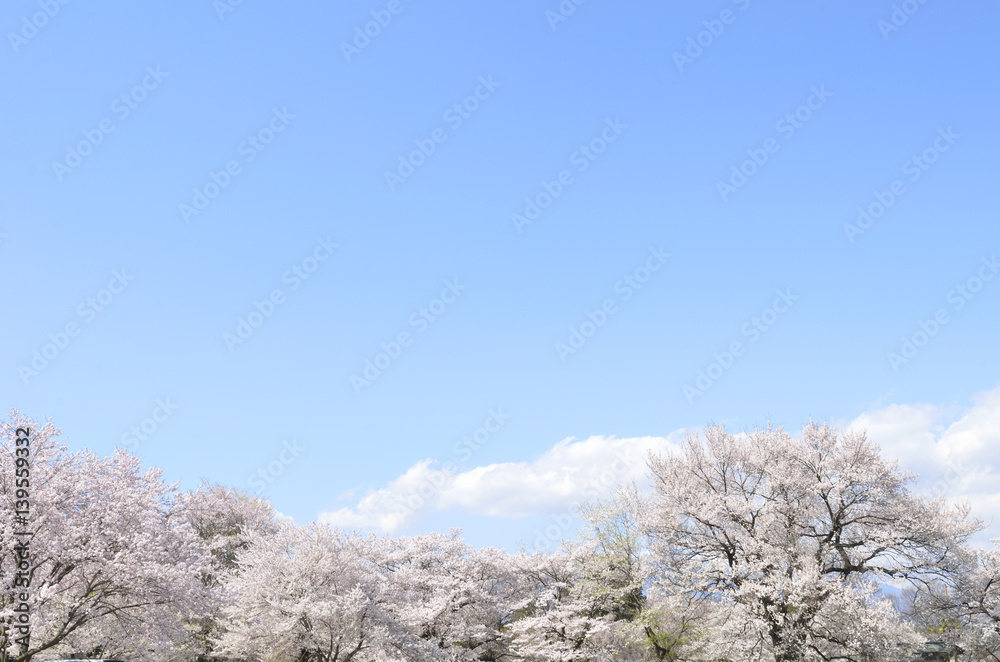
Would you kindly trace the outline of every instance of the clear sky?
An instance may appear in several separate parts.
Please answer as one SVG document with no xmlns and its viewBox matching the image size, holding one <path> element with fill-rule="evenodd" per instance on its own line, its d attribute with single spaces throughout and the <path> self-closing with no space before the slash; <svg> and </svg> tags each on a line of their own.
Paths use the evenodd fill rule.
<svg viewBox="0 0 1000 662">
<path fill-rule="evenodd" d="M 0 296 L 0 404 L 54 420 L 70 445 L 106 453 L 125 445 L 187 488 L 204 478 L 259 492 L 299 522 L 323 516 L 346 525 L 368 525 L 380 516 L 372 497 L 453 461 L 465 472 L 422 514 L 394 531 L 463 526 L 474 544 L 516 545 L 575 497 L 588 462 L 604 464 L 617 439 L 663 438 L 713 422 L 739 429 L 771 421 L 796 429 L 811 418 L 839 422 L 889 413 L 924 412 L 932 444 L 971 411 L 995 422 L 1000 380 L 997 192 L 999 9 L 995 2 L 724 0 L 684 3 L 537 0 L 466 4 L 413 0 L 153 3 L 13 0 L 0 9 L 3 155 L 0 159 Z M 492 508 L 505 491 L 517 490 L 522 502 Z M 478 491 L 483 474 L 510 475 Z M 592 438 L 593 451 L 559 442 Z"/>
</svg>

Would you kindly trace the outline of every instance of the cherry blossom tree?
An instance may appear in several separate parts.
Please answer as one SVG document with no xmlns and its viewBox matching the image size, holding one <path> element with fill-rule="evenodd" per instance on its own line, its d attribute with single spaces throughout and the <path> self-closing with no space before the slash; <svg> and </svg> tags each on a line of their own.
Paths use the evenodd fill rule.
<svg viewBox="0 0 1000 662">
<path fill-rule="evenodd" d="M 502 658 L 506 650 L 505 628 L 510 622 L 516 601 L 520 598 L 524 583 L 518 576 L 510 554 L 495 548 L 475 549 L 463 542 L 457 530 L 446 534 L 436 533 L 423 536 L 384 539 L 385 548 L 379 561 L 386 585 L 393 592 L 389 610 L 407 629 L 433 649 L 436 658 L 452 660 L 494 660 Z"/>
<path fill-rule="evenodd" d="M 881 457 L 878 447 L 864 436 L 810 424 L 795 438 L 774 427 L 737 436 L 713 427 L 667 456 L 650 458 L 652 494 L 628 486 L 580 509 L 584 528 L 557 553 L 518 553 L 469 546 L 457 531 L 393 538 L 338 530 L 323 524 L 298 525 L 278 517 L 269 503 L 231 488 L 207 484 L 183 493 L 123 451 L 102 459 L 87 451 L 72 452 L 56 442 L 59 430 L 14 413 L 0 427 L 0 623 L 14 615 L 19 533 L 30 533 L 30 601 L 33 631 L 29 646 L 19 645 L 0 624 L 0 646 L 12 662 L 79 652 L 141 660 L 284 662 L 448 662 L 763 661 L 895 659 L 930 632 L 977 657 L 1000 661 L 1000 550 L 970 550 L 966 540 L 982 526 L 966 509 L 913 494 L 912 476 Z M 30 429 L 30 515 L 18 521 L 25 488 L 17 483 L 17 428 Z M 910 587 L 896 609 L 879 586 Z"/>
<path fill-rule="evenodd" d="M 940 581 L 915 591 L 907 591 L 900 599 L 900 608 L 931 638 L 945 642 L 952 649 L 965 651 L 968 659 L 1000 661 L 1000 548 L 1000 539 L 994 539 L 992 548 L 968 550 L 964 571 L 956 574 L 952 581 Z"/>
<path fill-rule="evenodd" d="M 29 577 L 28 602 L 32 619 L 30 644 L 17 646 L 11 638 L 4 642 L 10 661 L 27 662 L 40 653 L 55 655 L 81 650 L 101 649 L 107 654 L 128 654 L 137 659 L 166 655 L 184 633 L 183 621 L 204 605 L 205 587 L 199 579 L 207 570 L 207 557 L 198 546 L 195 533 L 178 506 L 176 488 L 163 484 L 159 470 L 141 470 L 138 459 L 122 451 L 104 460 L 87 451 L 72 452 L 54 440 L 61 432 L 50 423 L 40 424 L 14 411 L 0 429 L 0 620 L 11 616 L 13 591 L 19 582 L 16 571 L 15 532 L 30 533 Z M 22 522 L 15 513 L 15 502 L 20 499 L 15 481 L 16 429 L 30 430 L 30 513 Z"/>
<path fill-rule="evenodd" d="M 378 659 L 399 643 L 398 628 L 387 605 L 387 589 L 371 559 L 378 556 L 378 540 L 374 537 L 341 532 L 322 524 L 300 527 L 284 521 L 275 535 L 255 538 L 241 554 L 234 569 L 225 575 L 224 582 L 229 603 L 225 610 L 225 633 L 219 638 L 218 655 L 251 660 L 296 660 L 300 662 L 337 662 Z"/>
<path fill-rule="evenodd" d="M 936 603 L 949 608 L 944 615 L 945 623 L 965 624 L 957 637 L 948 637 L 951 641 L 962 648 L 975 654 L 980 659 L 1000 661 L 1000 548 L 1000 539 L 993 539 L 993 548 L 972 552 L 968 572 L 962 574 L 951 592 L 951 600 L 947 592 Z M 949 619 L 949 610 L 953 615 Z"/>
<path fill-rule="evenodd" d="M 178 498 L 188 520 L 211 554 L 213 573 L 220 573 L 234 568 L 239 555 L 248 545 L 253 536 L 272 535 L 278 531 L 275 508 L 266 500 L 249 495 L 235 488 L 216 484 L 204 483 L 193 491 L 181 493 Z M 216 580 L 214 576 L 206 580 L 210 582 Z"/>
<path fill-rule="evenodd" d="M 187 520 L 196 532 L 200 545 L 211 560 L 210 566 L 200 578 L 206 589 L 206 603 L 201 617 L 189 619 L 185 625 L 189 635 L 178 649 L 186 656 L 202 662 L 213 657 L 213 644 L 221 633 L 222 609 L 224 605 L 221 594 L 221 575 L 236 569 L 239 558 L 253 539 L 278 533 L 275 510 L 268 501 L 247 494 L 234 488 L 215 484 L 204 483 L 195 490 L 181 493 L 178 499 Z"/>
<path fill-rule="evenodd" d="M 706 431 L 704 440 L 692 435 L 680 451 L 650 460 L 657 495 L 650 525 L 654 553 L 661 561 L 655 583 L 664 593 L 711 596 L 718 618 L 711 632 L 712 658 L 734 660 L 860 660 L 878 650 L 884 658 L 894 655 L 899 642 L 916 641 L 916 636 L 878 589 L 877 584 L 906 582 L 923 587 L 960 571 L 963 545 L 981 523 L 969 518 L 967 508 L 951 508 L 942 500 L 922 500 L 909 489 L 913 477 L 882 458 L 878 447 L 859 432 L 840 435 L 829 427 L 809 424 L 797 440 L 780 429 L 769 428 L 735 436 L 716 426 Z"/>
<path fill-rule="evenodd" d="M 530 583 L 509 631 L 512 653 L 530 660 L 673 660 L 698 658 L 704 629 L 712 622 L 709 602 L 700 594 L 679 592 L 665 593 L 654 583 L 658 563 L 649 553 L 645 519 L 651 503 L 633 484 L 621 487 L 606 500 L 587 503 L 580 508 L 583 527 L 578 541 L 568 541 L 559 554 L 538 554 L 517 558 L 518 574 Z"/>
<path fill-rule="evenodd" d="M 238 558 L 234 569 L 223 576 L 228 604 L 218 654 L 252 660 L 288 660 L 332 662 L 351 660 L 500 660 L 505 656 L 507 641 L 504 630 L 512 615 L 520 584 L 508 553 L 494 549 L 475 550 L 461 541 L 457 532 L 395 539 L 340 531 L 319 523 L 300 527 L 285 521 L 274 536 L 255 537 Z"/>
<path fill-rule="evenodd" d="M 652 504 L 650 496 L 641 492 L 633 484 L 620 487 L 609 498 L 583 505 L 580 509 L 584 527 L 579 535 L 585 544 L 589 543 L 588 553 L 581 555 L 581 570 L 575 590 L 591 602 L 595 611 L 612 619 L 612 628 L 602 644 L 608 651 L 636 660 L 677 660 L 697 656 L 704 630 L 711 621 L 711 603 L 698 593 L 681 591 L 664 592 L 655 582 L 658 560 L 649 552 L 648 517 Z"/>
<path fill-rule="evenodd" d="M 580 591 L 576 590 L 576 582 L 580 575 L 583 557 L 590 552 L 589 546 L 576 546 L 559 553 L 537 553 L 521 556 L 515 560 L 518 574 L 527 584 L 527 590 L 518 604 L 508 631 L 512 652 L 521 659 L 558 662 L 596 662 L 605 658 L 607 654 L 602 645 L 611 632 L 611 621 Z"/>
</svg>

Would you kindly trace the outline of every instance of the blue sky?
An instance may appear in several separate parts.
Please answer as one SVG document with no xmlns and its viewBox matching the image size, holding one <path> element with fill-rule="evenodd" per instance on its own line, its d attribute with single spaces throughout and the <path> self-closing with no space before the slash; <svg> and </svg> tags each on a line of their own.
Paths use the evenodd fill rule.
<svg viewBox="0 0 1000 662">
<path fill-rule="evenodd" d="M 6 94 L 0 179 L 0 256 L 5 322 L 0 328 L 0 402 L 63 427 L 67 444 L 107 453 L 124 444 L 186 487 L 204 478 L 253 490 L 265 471 L 263 495 L 300 522 L 335 511 L 357 513 L 361 502 L 427 460 L 462 460 L 464 470 L 553 459 L 556 474 L 579 475 L 572 462 L 605 461 L 600 453 L 563 458 L 553 448 L 566 438 L 662 438 L 715 421 L 737 429 L 773 421 L 795 429 L 810 418 L 846 422 L 886 412 L 924 411 L 936 444 L 951 424 L 990 407 L 999 372 L 1000 279 L 986 280 L 1000 245 L 996 197 L 998 60 L 996 3 L 719 1 L 681 7 L 646 2 L 562 4 L 554 0 L 463 5 L 408 0 L 353 3 L 105 3 L 15 1 L 0 10 L 5 43 L 0 68 Z M 474 543 L 516 545 L 571 498 L 491 515 L 456 497 L 400 530 L 463 526 Z M 508 419 L 471 453 L 454 450 L 499 408 Z M 384 349 L 397 354 L 369 385 L 352 382 Z M 844 228 L 881 203 L 887 210 L 859 233 Z M 257 303 L 269 314 L 234 343 Z M 527 198 L 546 205 L 546 185 L 553 200 L 526 225 Z M 145 441 L 127 435 L 149 417 Z M 719 377 L 700 390 L 699 370 Z"/>
</svg>

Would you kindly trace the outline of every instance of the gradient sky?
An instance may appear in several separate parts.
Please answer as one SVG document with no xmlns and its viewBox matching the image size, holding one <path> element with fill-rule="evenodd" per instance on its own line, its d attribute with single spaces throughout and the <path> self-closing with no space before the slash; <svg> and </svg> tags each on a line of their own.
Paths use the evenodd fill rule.
<svg viewBox="0 0 1000 662">
<path fill-rule="evenodd" d="M 796 429 L 811 418 L 846 422 L 891 405 L 939 407 L 955 420 L 1000 383 L 1000 279 L 970 283 L 1000 251 L 997 200 L 998 5 L 990 1 L 912 3 L 910 16 L 891 1 L 718 0 L 704 4 L 586 1 L 560 22 L 558 0 L 469 3 L 418 1 L 152 3 L 13 0 L 0 9 L 0 76 L 5 94 L 0 165 L 0 290 L 5 318 L 0 330 L 0 405 L 55 420 L 69 446 L 109 453 L 154 411 L 164 421 L 132 450 L 187 488 L 204 478 L 254 491 L 249 476 L 294 451 L 261 493 L 300 522 L 352 505 L 428 458 L 445 463 L 497 407 L 511 417 L 466 463 L 468 467 L 534 461 L 563 439 L 658 437 L 715 422 L 739 429 L 771 421 Z M 452 507 L 429 515 L 406 530 L 463 526 L 472 542 L 510 545 L 529 536 L 538 518 L 492 517 Z M 350 380 L 404 331 L 411 342 L 377 379 L 357 393 Z M 547 209 L 519 232 L 512 219 L 565 170 L 572 179 Z M 244 343 L 229 348 L 224 338 L 277 288 L 281 302 Z M 743 352 L 703 394 L 688 398 L 683 389 L 736 341 Z M 556 348 L 609 299 L 614 312 L 577 352 L 562 357 Z M 206 208 L 185 221 L 181 209 L 234 159 L 239 171 Z M 434 152 L 393 188 L 384 175 L 438 130 Z M 941 310 L 948 318 L 906 364 L 888 358 Z M 53 166 L 103 123 L 114 128 L 69 173 Z M 891 193 L 888 210 L 851 242 L 844 226 Z M 466 289 L 431 322 L 415 319 L 440 296 L 448 281 Z M 765 162 L 734 192 L 719 194 L 749 152 Z M 642 277 L 652 248 L 671 255 L 638 291 L 618 281 Z M 344 53 L 372 15 L 392 18 L 364 47 Z M 26 372 L 52 335 L 65 343 L 36 375 Z M 603 133 L 616 138 L 581 171 L 580 151 Z M 116 270 L 132 280 L 96 311 Z M 245 141 L 270 125 L 283 128 L 261 150 Z M 339 245 L 326 261 L 311 263 L 319 239 Z M 779 290 L 796 299 L 783 313 L 769 313 Z M 477 107 L 458 122 L 448 110 L 464 102 Z M 318 268 L 296 287 L 294 269 Z M 774 320 L 756 338 L 753 319 Z M 164 417 L 157 398 L 176 409 Z"/>
</svg>

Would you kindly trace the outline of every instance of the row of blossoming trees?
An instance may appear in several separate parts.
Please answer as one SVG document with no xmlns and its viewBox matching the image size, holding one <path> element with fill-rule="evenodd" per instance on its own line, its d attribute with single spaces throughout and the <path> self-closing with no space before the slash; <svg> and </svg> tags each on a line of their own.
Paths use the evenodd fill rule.
<svg viewBox="0 0 1000 662">
<path fill-rule="evenodd" d="M 27 646 L 0 625 L 1 657 L 18 662 L 55 659 L 77 652 L 129 660 L 233 660 L 318 662 L 420 660 L 705 660 L 905 660 L 911 647 L 933 635 L 973 658 L 996 659 L 1000 651 L 1000 553 L 970 548 L 968 538 L 982 527 L 966 510 L 914 495 L 910 477 L 880 456 L 878 447 L 861 435 L 841 435 L 826 426 L 807 426 L 796 439 L 776 428 L 736 436 L 712 427 L 669 456 L 649 458 L 653 492 L 622 489 L 611 499 L 582 508 L 584 530 L 558 554 L 520 553 L 470 547 L 455 533 L 396 538 L 341 531 L 315 524 L 299 526 L 277 518 L 269 503 L 215 485 L 181 493 L 124 451 L 103 459 L 85 451 L 73 452 L 56 442 L 57 430 L 14 413 L 0 427 L 0 622 L 10 620 L 16 600 L 15 509 L 15 430 L 31 427 L 31 639 Z M 898 589 L 892 601 L 884 595 L 889 585 Z"/>
</svg>

